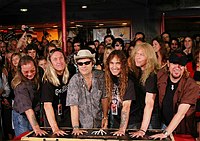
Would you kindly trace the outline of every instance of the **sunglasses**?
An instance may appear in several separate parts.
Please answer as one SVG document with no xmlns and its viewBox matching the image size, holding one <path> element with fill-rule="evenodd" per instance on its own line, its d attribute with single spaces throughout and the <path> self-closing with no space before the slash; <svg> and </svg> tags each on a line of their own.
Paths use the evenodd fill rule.
<svg viewBox="0 0 200 141">
<path fill-rule="evenodd" d="M 82 64 L 88 65 L 92 62 L 91 61 L 87 61 L 85 62 L 77 62 L 77 65 L 82 66 L 84 65 Z"/>
<path fill-rule="evenodd" d="M 117 45 L 117 47 L 122 45 L 120 44 L 115 44 L 116 47 Z"/>
</svg>

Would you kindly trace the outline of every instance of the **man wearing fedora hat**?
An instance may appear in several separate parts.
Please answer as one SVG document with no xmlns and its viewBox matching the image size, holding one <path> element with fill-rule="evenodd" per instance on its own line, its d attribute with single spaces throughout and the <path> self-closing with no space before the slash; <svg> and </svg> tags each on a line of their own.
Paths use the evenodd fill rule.
<svg viewBox="0 0 200 141">
<path fill-rule="evenodd" d="M 84 49 L 86 50 L 80 50 L 74 58 L 75 62 L 78 67 L 78 73 L 75 74 L 70 80 L 68 87 L 68 93 L 66 102 L 66 106 L 70 106 L 71 112 L 71 117 L 73 129 L 73 134 L 76 135 L 82 134 L 87 131 L 85 131 L 78 128 L 101 128 L 99 127 L 106 128 L 107 126 L 108 120 L 107 116 L 108 110 L 108 101 L 106 96 L 105 85 L 104 75 L 103 71 L 95 70 L 93 70 L 96 61 L 95 58 L 95 54 L 93 54 L 88 50 Z"/>
<path fill-rule="evenodd" d="M 199 87 L 193 79 L 189 77 L 189 75 L 186 69 L 187 59 L 186 55 L 182 52 L 174 52 L 170 55 L 169 60 L 167 64 L 168 68 L 168 69 L 164 68 L 159 71 L 157 75 L 158 80 L 157 82 L 159 93 L 159 104 L 161 111 L 162 117 L 162 121 L 164 124 L 163 129 L 164 129 L 163 133 L 150 136 L 153 138 L 158 138 L 162 139 L 167 137 L 168 136 L 173 133 L 180 134 L 188 134 L 193 136 L 193 138 L 196 134 L 195 111 L 195 107 L 198 96 L 198 95 L 200 91 Z"/>
</svg>

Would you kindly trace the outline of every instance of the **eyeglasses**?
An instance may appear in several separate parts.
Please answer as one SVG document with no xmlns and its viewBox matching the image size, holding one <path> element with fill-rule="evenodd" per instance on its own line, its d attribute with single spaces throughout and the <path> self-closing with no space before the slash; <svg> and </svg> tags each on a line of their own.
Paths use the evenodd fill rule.
<svg viewBox="0 0 200 141">
<path fill-rule="evenodd" d="M 92 62 L 91 61 L 87 61 L 85 62 L 77 62 L 77 65 L 82 66 L 84 65 L 82 64 L 88 65 Z"/>
</svg>

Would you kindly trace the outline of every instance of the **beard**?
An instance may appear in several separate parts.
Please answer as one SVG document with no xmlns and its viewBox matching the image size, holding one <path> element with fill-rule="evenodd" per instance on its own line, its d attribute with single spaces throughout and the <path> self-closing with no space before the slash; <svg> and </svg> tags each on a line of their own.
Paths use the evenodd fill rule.
<svg viewBox="0 0 200 141">
<path fill-rule="evenodd" d="M 171 76 L 173 79 L 177 79 L 176 80 L 181 78 L 183 76 L 181 74 L 177 75 L 171 74 Z"/>
</svg>

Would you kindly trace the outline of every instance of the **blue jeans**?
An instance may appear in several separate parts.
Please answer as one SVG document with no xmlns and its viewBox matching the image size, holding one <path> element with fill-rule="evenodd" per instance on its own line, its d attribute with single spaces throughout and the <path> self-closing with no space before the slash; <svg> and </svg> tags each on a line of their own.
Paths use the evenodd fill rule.
<svg viewBox="0 0 200 141">
<path fill-rule="evenodd" d="M 27 131 L 31 131 L 32 129 L 32 128 L 26 116 L 26 115 L 21 114 L 17 113 L 14 109 L 12 112 L 13 122 L 14 126 L 15 136 L 18 136 L 23 133 Z"/>
</svg>

